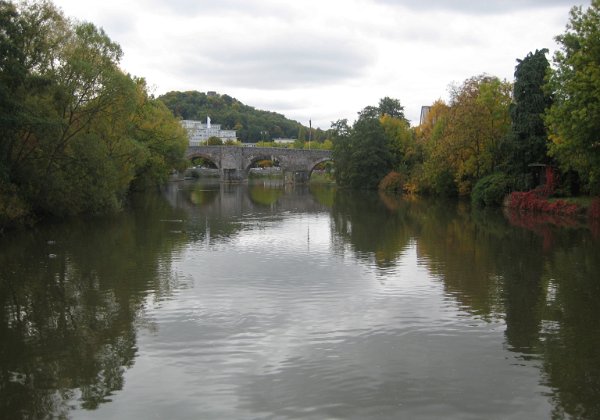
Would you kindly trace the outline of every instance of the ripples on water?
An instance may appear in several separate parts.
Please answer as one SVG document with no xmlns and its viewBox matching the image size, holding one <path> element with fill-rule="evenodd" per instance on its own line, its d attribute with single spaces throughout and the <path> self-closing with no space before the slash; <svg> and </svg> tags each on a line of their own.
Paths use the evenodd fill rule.
<svg viewBox="0 0 600 420">
<path fill-rule="evenodd" d="M 511 249 L 500 241 L 495 255 L 484 253 L 484 244 L 465 238 L 485 238 L 486 234 L 459 223 L 459 216 L 434 228 L 424 222 L 416 228 L 404 219 L 414 211 L 412 206 L 392 212 L 384 208 L 374 211 L 377 201 L 351 209 L 315 205 L 315 210 L 298 209 L 309 199 L 302 194 L 298 203 L 285 195 L 259 195 L 263 201 L 272 196 L 278 200 L 256 207 L 246 202 L 248 196 L 233 188 L 229 193 L 202 190 L 203 205 L 186 206 L 177 195 L 176 205 L 134 234 L 114 234 L 123 244 L 137 237 L 125 255 L 101 244 L 112 243 L 102 232 L 87 263 L 90 269 L 122 257 L 123 264 L 96 275 L 106 306 L 106 326 L 130 338 L 121 345 L 133 353 L 130 363 L 120 362 L 110 368 L 122 379 L 124 385 L 109 383 L 100 403 L 89 410 L 81 392 L 67 398 L 74 418 L 310 418 L 406 418 L 507 419 L 560 417 L 562 409 L 545 373 L 542 347 L 561 330 L 560 319 L 552 321 L 544 304 L 557 310 L 562 294 L 555 280 L 548 283 L 548 304 L 538 300 L 540 280 L 530 273 L 541 273 L 541 261 L 511 284 L 507 273 L 520 264 Z M 120 320 L 123 309 L 134 313 L 132 325 Z M 532 316 L 535 306 L 545 313 L 543 322 Z M 506 253 L 509 269 L 496 267 Z M 153 245 L 161 250 L 154 261 L 150 256 Z M 99 383 L 109 368 L 98 368 Z M 114 279 L 114 286 L 103 286 L 104 278 Z M 111 361 L 110 355 L 96 355 L 97 360 Z M 525 312 L 528 322 L 514 321 Z M 160 233 L 148 233 L 158 224 Z M 444 220 L 428 214 L 429 220 Z M 98 253 L 107 253 L 96 263 Z M 141 271 L 140 282 L 132 280 Z M 530 235 L 523 239 L 531 247 Z M 73 250 L 71 260 L 79 261 Z"/>
<path fill-rule="evenodd" d="M 238 236 L 224 241 L 189 243 L 173 269 L 193 277 L 193 286 L 150 308 L 146 314 L 157 326 L 156 331 L 141 331 L 136 367 L 126 374 L 127 387 L 105 411 L 126 414 L 135 400 L 134 417 L 149 415 L 214 418 L 290 417 L 295 418 L 390 418 L 400 413 L 413 418 L 442 417 L 470 418 L 483 418 L 490 412 L 510 414 L 516 407 L 520 413 L 539 414 L 547 411 L 545 404 L 531 405 L 531 400 L 515 401 L 517 395 L 539 392 L 535 379 L 517 374 L 513 358 L 502 352 L 504 324 L 500 321 L 486 322 L 460 310 L 455 299 L 444 293 L 442 282 L 431 277 L 417 259 L 415 242 L 408 244 L 393 267 L 379 269 L 374 262 L 359 262 L 351 252 L 331 249 L 332 229 L 328 215 L 289 215 L 285 217 L 243 220 Z"/>
</svg>

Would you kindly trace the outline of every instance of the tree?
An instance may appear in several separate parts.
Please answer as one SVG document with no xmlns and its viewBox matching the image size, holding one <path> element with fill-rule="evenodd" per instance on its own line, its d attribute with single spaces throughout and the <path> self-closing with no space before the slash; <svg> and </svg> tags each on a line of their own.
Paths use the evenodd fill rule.
<svg viewBox="0 0 600 420">
<path fill-rule="evenodd" d="M 496 167 L 500 161 L 500 154 L 501 142 L 505 136 L 510 126 L 509 109 L 512 87 L 510 83 L 491 76 L 482 75 L 468 79 L 460 86 L 454 86 L 451 90 L 451 100 L 448 118 L 441 144 L 444 148 L 444 154 L 451 163 L 460 194 L 468 194 L 476 181 L 482 177 L 495 171 Z"/>
<path fill-rule="evenodd" d="M 346 120 L 340 120 L 332 124 L 333 134 L 333 157 L 336 167 L 335 177 L 337 182 L 342 186 L 346 186 L 354 188 L 376 188 L 379 182 L 393 167 L 393 160 L 384 129 L 380 121 L 378 112 L 373 112 L 374 107 L 368 107 L 359 113 L 359 117 L 351 129 L 348 125 Z"/>
<path fill-rule="evenodd" d="M 3 202 L 13 203 L 10 210 L 15 215 L 14 203 L 26 203 L 22 206 L 40 213 L 63 215 L 112 211 L 119 208 L 134 180 L 147 180 L 139 185 L 160 182 L 182 159 L 187 139 L 182 128 L 165 106 L 149 97 L 145 83 L 120 71 L 121 48 L 101 29 L 88 22 L 71 22 L 50 2 L 21 3 L 17 6 L 0 0 L 0 53 L 0 119 L 2 126 L 0 133 L 0 196 L 9 191 L 13 198 L 0 197 Z M 0 211 L 8 213 L 4 204 Z"/>
<path fill-rule="evenodd" d="M 600 0 L 593 0 L 587 11 L 578 6 L 571 9 L 569 21 L 565 33 L 556 37 L 556 41 L 560 44 L 560 50 L 554 54 L 555 71 L 551 72 L 549 87 L 554 96 L 554 101 L 545 118 L 550 134 L 550 154 L 556 158 L 564 170 L 571 169 L 577 171 L 591 193 L 600 193 Z"/>
<path fill-rule="evenodd" d="M 383 97 L 379 102 L 378 108 L 381 116 L 386 115 L 390 117 L 399 119 L 407 121 L 404 114 L 404 108 L 401 104 L 399 100 L 388 97 Z"/>
<path fill-rule="evenodd" d="M 177 117 L 184 119 L 204 120 L 209 114 L 213 122 L 221 124 L 224 129 L 236 129 L 238 138 L 245 142 L 269 141 L 274 138 L 282 137 L 297 138 L 300 130 L 301 124 L 275 112 L 260 110 L 242 103 L 231 96 L 216 94 L 210 97 L 204 93 L 195 91 L 182 92 L 172 91 L 158 97 Z M 305 138 L 308 127 L 303 127 Z"/>
<path fill-rule="evenodd" d="M 223 145 L 223 142 L 221 138 L 214 136 L 212 136 L 207 139 L 207 145 Z"/>
<path fill-rule="evenodd" d="M 307 140 L 307 136 L 306 129 L 304 126 L 300 125 L 298 129 L 297 140 L 301 141 L 302 143 Z"/>
<path fill-rule="evenodd" d="M 423 124 L 419 126 L 416 132 L 417 140 L 423 147 L 423 166 L 420 180 L 422 189 L 440 196 L 452 196 L 457 195 L 458 191 L 455 179 L 454 166 L 448 156 L 451 144 L 448 143 L 447 128 L 450 115 L 450 108 L 446 103 L 441 100 L 437 100 L 432 105 Z"/>
<path fill-rule="evenodd" d="M 412 169 L 421 159 L 421 149 L 414 136 L 414 131 L 411 129 L 409 124 L 405 119 L 393 117 L 386 113 L 380 118 L 380 122 L 383 128 L 388 143 L 388 147 L 391 153 L 395 168 L 407 176 Z"/>
<path fill-rule="evenodd" d="M 527 55 L 523 60 L 517 60 L 518 64 L 515 69 L 515 79 L 513 91 L 513 102 L 510 107 L 511 127 L 506 144 L 506 161 L 504 165 L 507 172 L 515 178 L 516 186 L 521 189 L 532 188 L 532 183 L 527 179 L 531 172 L 528 166 L 533 163 L 548 163 L 547 150 L 548 135 L 543 119 L 544 113 L 550 106 L 552 101 L 545 88 L 545 79 L 550 67 L 546 56 L 548 49 L 543 49 Z"/>
</svg>

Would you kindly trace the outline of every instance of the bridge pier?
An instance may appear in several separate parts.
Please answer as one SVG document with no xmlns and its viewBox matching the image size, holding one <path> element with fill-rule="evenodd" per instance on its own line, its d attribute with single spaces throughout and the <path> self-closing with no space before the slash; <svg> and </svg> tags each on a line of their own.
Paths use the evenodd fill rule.
<svg viewBox="0 0 600 420">
<path fill-rule="evenodd" d="M 223 168 L 221 172 L 221 181 L 224 182 L 240 182 L 245 180 L 246 179 L 244 171 L 242 170 L 237 169 L 233 168 Z"/>
</svg>

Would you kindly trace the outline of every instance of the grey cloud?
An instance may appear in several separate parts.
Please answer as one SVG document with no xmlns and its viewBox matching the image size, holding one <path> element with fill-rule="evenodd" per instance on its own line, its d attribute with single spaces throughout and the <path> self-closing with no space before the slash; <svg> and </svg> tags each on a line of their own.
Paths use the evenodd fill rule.
<svg viewBox="0 0 600 420">
<path fill-rule="evenodd" d="M 98 22 L 106 31 L 110 37 L 119 38 L 125 37 L 133 32 L 135 28 L 135 19 L 130 16 L 127 16 L 107 11 L 101 14 L 98 18 Z"/>
<path fill-rule="evenodd" d="M 373 0 L 377 3 L 406 7 L 410 9 L 419 10 L 441 10 L 472 14 L 490 14 L 510 12 L 525 9 L 530 9 L 554 7 L 569 7 L 574 5 L 573 0 L 489 0 L 487 1 L 477 0 L 382 0 Z"/>
<path fill-rule="evenodd" d="M 228 86 L 237 87 L 271 89 L 279 89 L 317 86 L 351 79 L 362 75 L 373 58 L 371 53 L 363 46 L 355 45 L 347 41 L 314 38 L 310 39 L 283 40 L 254 45 L 227 45 L 216 49 L 205 46 L 191 53 L 183 66 L 177 66 L 185 79 L 208 80 Z"/>
<path fill-rule="evenodd" d="M 221 0 L 217 1 L 213 0 L 151 0 L 150 4 L 157 8 L 166 10 L 173 14 L 186 16 L 203 14 L 206 15 L 211 15 L 227 13 L 236 13 L 248 15 L 288 15 L 289 11 L 285 4 L 278 3 L 278 4 L 262 1 L 236 0 Z"/>
</svg>

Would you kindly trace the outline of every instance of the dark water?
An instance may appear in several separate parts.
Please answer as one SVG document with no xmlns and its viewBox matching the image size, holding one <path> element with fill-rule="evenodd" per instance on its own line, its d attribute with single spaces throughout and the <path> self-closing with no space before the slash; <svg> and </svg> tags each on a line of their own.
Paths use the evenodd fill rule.
<svg viewBox="0 0 600 420">
<path fill-rule="evenodd" d="M 463 203 L 419 200 L 404 201 L 371 193 L 351 193 L 316 187 L 288 189 L 269 185 L 227 186 L 178 183 L 161 195 L 152 194 L 136 197 L 131 209 L 116 217 L 47 225 L 0 238 L 0 418 L 186 419 L 327 418 L 495 419 L 600 418 L 600 230 L 583 222 L 475 211 Z"/>
</svg>

